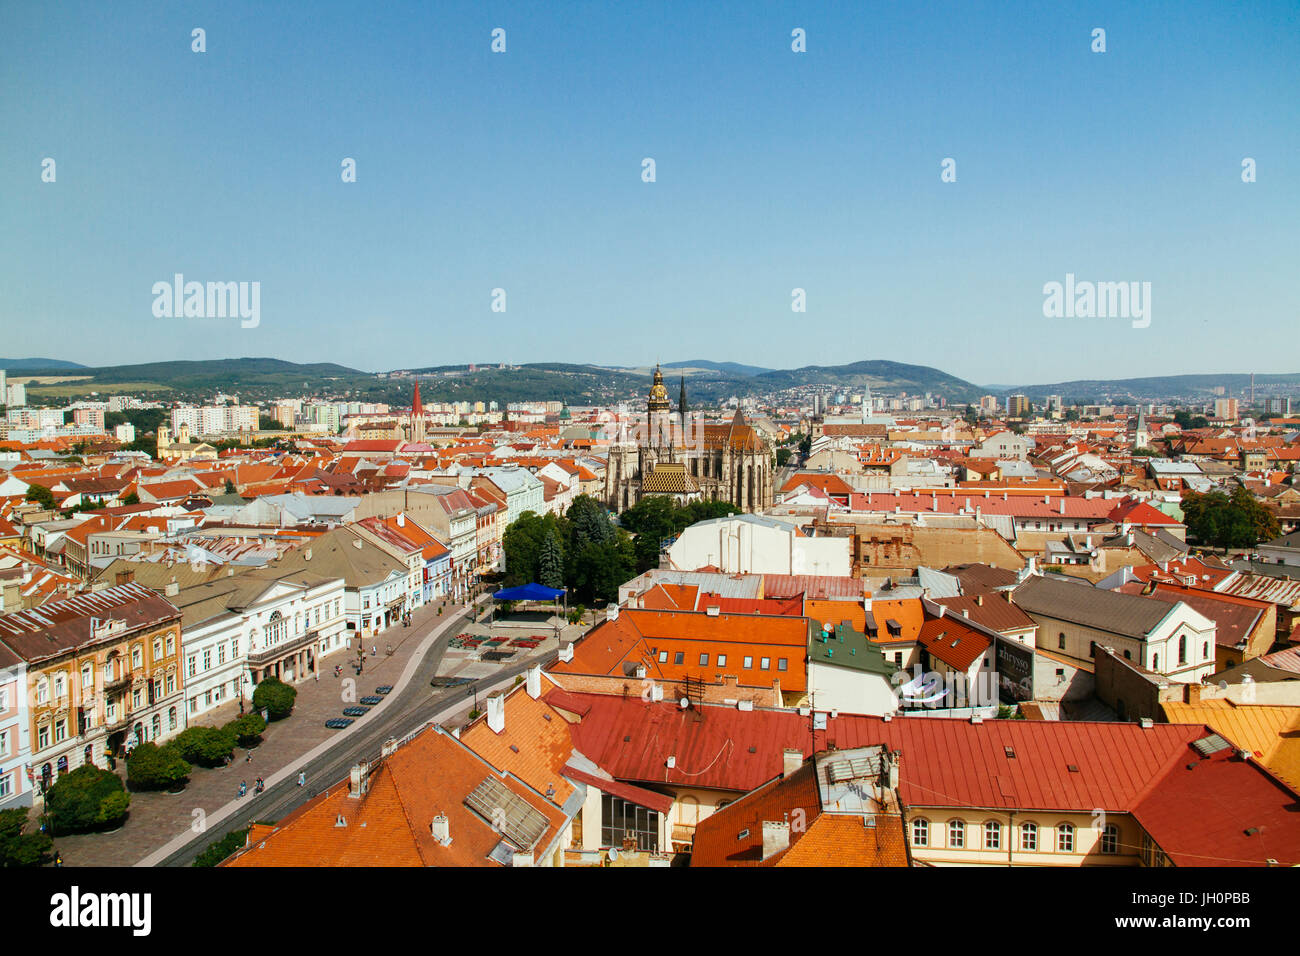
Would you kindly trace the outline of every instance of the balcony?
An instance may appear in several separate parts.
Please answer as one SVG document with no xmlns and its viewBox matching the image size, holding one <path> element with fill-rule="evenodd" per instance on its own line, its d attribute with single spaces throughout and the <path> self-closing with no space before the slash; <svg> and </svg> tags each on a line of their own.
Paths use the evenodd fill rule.
<svg viewBox="0 0 1300 956">
<path fill-rule="evenodd" d="M 133 675 L 129 673 L 112 681 L 106 682 L 103 686 L 103 692 L 106 697 L 115 695 L 125 691 L 130 687 L 133 682 Z"/>
<path fill-rule="evenodd" d="M 319 638 L 319 632 L 315 630 L 310 630 L 300 637 L 282 641 L 256 653 L 248 653 L 246 662 L 251 666 L 259 666 L 273 661 L 302 649 L 312 646 Z"/>
</svg>

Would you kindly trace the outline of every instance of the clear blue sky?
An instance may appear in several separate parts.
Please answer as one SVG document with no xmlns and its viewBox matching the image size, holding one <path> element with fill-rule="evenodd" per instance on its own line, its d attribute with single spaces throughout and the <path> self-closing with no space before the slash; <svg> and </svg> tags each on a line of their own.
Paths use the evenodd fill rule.
<svg viewBox="0 0 1300 956">
<path fill-rule="evenodd" d="M 338 362 L 372 370 L 474 361 L 585 361 L 618 365 L 707 357 L 777 367 L 883 358 L 934 366 L 981 384 L 1214 371 L 1300 371 L 1294 343 L 1300 304 L 1300 4 L 1292 3 L 619 3 L 269 4 L 5 3 L 0 19 L 0 355 L 43 355 L 93 364 L 247 356 Z M 1082 279 L 1151 281 L 1152 325 L 1141 330 L 1120 319 L 1044 319 L 1042 285 L 1070 272 Z M 151 285 L 180 272 L 188 279 L 261 282 L 261 327 L 242 330 L 234 320 L 154 318 Z M 807 314 L 790 312 L 791 288 L 807 289 Z M 1258 161 L 1258 182 L 1241 183 L 1242 157 Z M 357 159 L 358 182 L 340 182 L 342 158 Z M 507 29 L 507 53 L 490 52 L 492 28 Z M 942 158 L 956 159 L 958 182 L 940 183 Z M 191 53 L 191 28 L 206 29 L 207 53 Z M 493 288 L 507 289 L 507 313 L 489 311 Z M 790 51 L 792 28 L 807 30 L 807 54 Z M 42 158 L 57 160 L 57 183 L 40 182 Z M 657 183 L 641 182 L 641 158 L 657 160 Z M 1090 52 L 1092 28 L 1106 29 L 1107 53 Z"/>
</svg>

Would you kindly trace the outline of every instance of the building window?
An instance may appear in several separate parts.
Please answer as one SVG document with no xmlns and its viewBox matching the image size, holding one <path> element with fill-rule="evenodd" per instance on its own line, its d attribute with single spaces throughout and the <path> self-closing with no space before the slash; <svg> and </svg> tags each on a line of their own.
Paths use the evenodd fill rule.
<svg viewBox="0 0 1300 956">
<path fill-rule="evenodd" d="M 9 753 L 9 735 L 7 730 L 0 731 L 0 757 L 7 757 Z"/>
<path fill-rule="evenodd" d="M 667 663 L 668 657 L 668 651 L 659 651 L 658 660 L 660 664 Z"/>
<path fill-rule="evenodd" d="M 1066 637 L 1064 632 L 1060 632 L 1058 639 L 1058 649 L 1065 649 L 1066 645 Z"/>
<path fill-rule="evenodd" d="M 1159 661 L 1159 654 L 1153 654 L 1152 670 L 1158 671 L 1160 666 Z"/>
<path fill-rule="evenodd" d="M 1107 824 L 1103 830 L 1100 843 L 1100 853 L 1108 855 L 1113 855 L 1118 853 L 1119 836 L 1119 829 L 1117 825 L 1113 824 Z"/>
<path fill-rule="evenodd" d="M 699 656 L 699 666 L 707 666 L 709 657 L 708 653 L 701 653 Z"/>
<path fill-rule="evenodd" d="M 174 635 L 168 635 L 166 642 L 166 652 L 167 656 L 173 655 L 175 650 L 175 639 Z"/>
<path fill-rule="evenodd" d="M 1178 653 L 1178 658 L 1179 664 L 1187 664 L 1187 640 L 1185 635 L 1179 638 Z"/>
<path fill-rule="evenodd" d="M 752 656 L 745 656 L 743 660 L 743 668 L 748 669 L 752 669 L 753 664 L 753 660 Z"/>
<path fill-rule="evenodd" d="M 1021 825 L 1021 844 L 1022 850 L 1033 851 L 1037 850 L 1037 824 L 1030 822 Z"/>
<path fill-rule="evenodd" d="M 49 685 L 47 679 L 43 677 L 37 681 L 36 694 L 36 699 L 38 704 L 44 704 L 49 702 Z"/>
<path fill-rule="evenodd" d="M 660 813 L 637 805 L 608 794 L 602 794 L 602 817 L 601 838 L 602 846 L 622 849 L 627 836 L 635 838 L 637 850 L 643 852 L 658 853 L 659 847 Z"/>
<path fill-rule="evenodd" d="M 132 649 L 131 653 L 132 669 L 140 669 L 142 666 L 142 652 L 141 647 L 137 645 Z"/>
<path fill-rule="evenodd" d="M 153 642 L 153 656 L 155 660 L 161 658 L 163 644 L 161 638 L 156 638 Z"/>
<path fill-rule="evenodd" d="M 680 665 L 684 663 L 684 652 L 679 652 L 674 653 L 674 659 L 673 663 L 676 665 Z"/>
<path fill-rule="evenodd" d="M 239 658 L 239 638 L 234 638 L 231 642 L 231 656 L 232 660 Z"/>
<path fill-rule="evenodd" d="M 211 662 L 211 650 L 206 648 L 203 652 L 203 670 L 206 671 L 210 669 L 212 665 Z"/>
<path fill-rule="evenodd" d="M 958 820 L 949 821 L 948 828 L 948 846 L 951 848 L 964 848 L 965 822 Z"/>
<path fill-rule="evenodd" d="M 778 671 L 788 671 L 788 659 L 782 658 L 778 660 Z"/>
<path fill-rule="evenodd" d="M 1002 825 L 996 821 L 987 821 L 984 825 L 984 848 L 988 850 L 1000 850 L 1001 834 Z"/>
<path fill-rule="evenodd" d="M 142 695 L 140 689 L 134 689 L 132 695 L 133 709 L 140 709 L 142 702 Z"/>
<path fill-rule="evenodd" d="M 82 678 L 82 687 L 88 689 L 92 689 L 94 685 L 94 680 L 93 665 L 87 663 L 83 665 L 81 672 Z"/>
<path fill-rule="evenodd" d="M 717 667 L 725 667 L 727 662 L 727 655 L 723 654 L 719 654 L 717 657 Z"/>
<path fill-rule="evenodd" d="M 54 737 L 55 743 L 59 743 L 65 740 L 67 736 L 67 729 L 66 720 L 60 719 L 54 723 Z"/>
<path fill-rule="evenodd" d="M 192 656 L 187 659 L 187 674 L 190 678 L 196 676 L 196 658 Z"/>
<path fill-rule="evenodd" d="M 169 695 L 175 691 L 175 674 L 168 674 L 166 678 L 166 693 Z"/>
<path fill-rule="evenodd" d="M 1074 852 L 1074 828 L 1072 824 L 1068 823 L 1063 823 L 1057 826 L 1057 852 L 1068 853 Z"/>
<path fill-rule="evenodd" d="M 226 661 L 226 646 L 222 644 L 217 645 L 218 665 L 223 665 Z"/>
<path fill-rule="evenodd" d="M 1209 643 L 1205 642 L 1203 646 L 1203 658 L 1208 661 L 1210 656 Z"/>
<path fill-rule="evenodd" d="M 11 786 L 11 774 L 6 774 L 0 777 L 0 797 L 6 797 L 10 795 L 12 791 Z"/>
<path fill-rule="evenodd" d="M 38 728 L 38 748 L 43 749 L 48 748 L 50 741 L 50 729 L 48 725 L 44 725 Z"/>
<path fill-rule="evenodd" d="M 928 847 L 928 839 L 929 829 L 928 820 L 922 819 L 913 820 L 912 827 L 912 844 L 916 847 Z"/>
<path fill-rule="evenodd" d="M 760 661 L 760 669 L 765 670 L 770 670 L 770 658 L 766 657 L 762 657 Z"/>
<path fill-rule="evenodd" d="M 65 680 L 64 675 L 59 674 L 54 677 L 54 690 L 55 698 L 58 699 L 64 697 L 66 693 Z"/>
</svg>

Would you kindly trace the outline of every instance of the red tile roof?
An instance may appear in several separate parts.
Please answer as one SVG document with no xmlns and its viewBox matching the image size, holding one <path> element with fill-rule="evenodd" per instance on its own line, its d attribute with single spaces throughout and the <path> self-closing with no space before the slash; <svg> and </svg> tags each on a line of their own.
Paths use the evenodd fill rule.
<svg viewBox="0 0 1300 956">
<path fill-rule="evenodd" d="M 638 698 L 569 693 L 547 701 L 568 710 L 583 706 L 586 715 L 573 728 L 574 747 L 620 779 L 643 784 L 668 784 L 747 792 L 781 775 L 783 749 L 800 749 L 806 757 L 833 744 L 838 750 L 883 743 L 901 752 L 900 795 L 904 805 L 988 808 L 1127 811 L 1184 752 L 1187 744 L 1209 733 L 1200 725 L 1064 722 L 987 720 L 982 723 L 905 716 L 893 720 L 842 714 L 828 719 L 827 730 L 812 730 L 810 719 L 793 711 L 758 709 L 746 712 L 722 706 L 701 705 L 685 710 L 673 703 L 647 703 Z"/>
</svg>

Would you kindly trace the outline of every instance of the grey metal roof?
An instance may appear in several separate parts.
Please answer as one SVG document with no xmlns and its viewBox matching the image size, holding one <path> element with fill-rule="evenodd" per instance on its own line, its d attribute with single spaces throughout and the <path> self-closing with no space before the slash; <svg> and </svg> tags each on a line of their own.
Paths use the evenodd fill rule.
<svg viewBox="0 0 1300 956">
<path fill-rule="evenodd" d="M 1030 578 L 1014 590 L 1014 602 L 1031 615 L 1038 614 L 1138 639 L 1143 639 L 1172 611 L 1169 604 L 1139 596 L 1101 590 L 1090 585 L 1055 575 L 1043 575 Z"/>
</svg>

